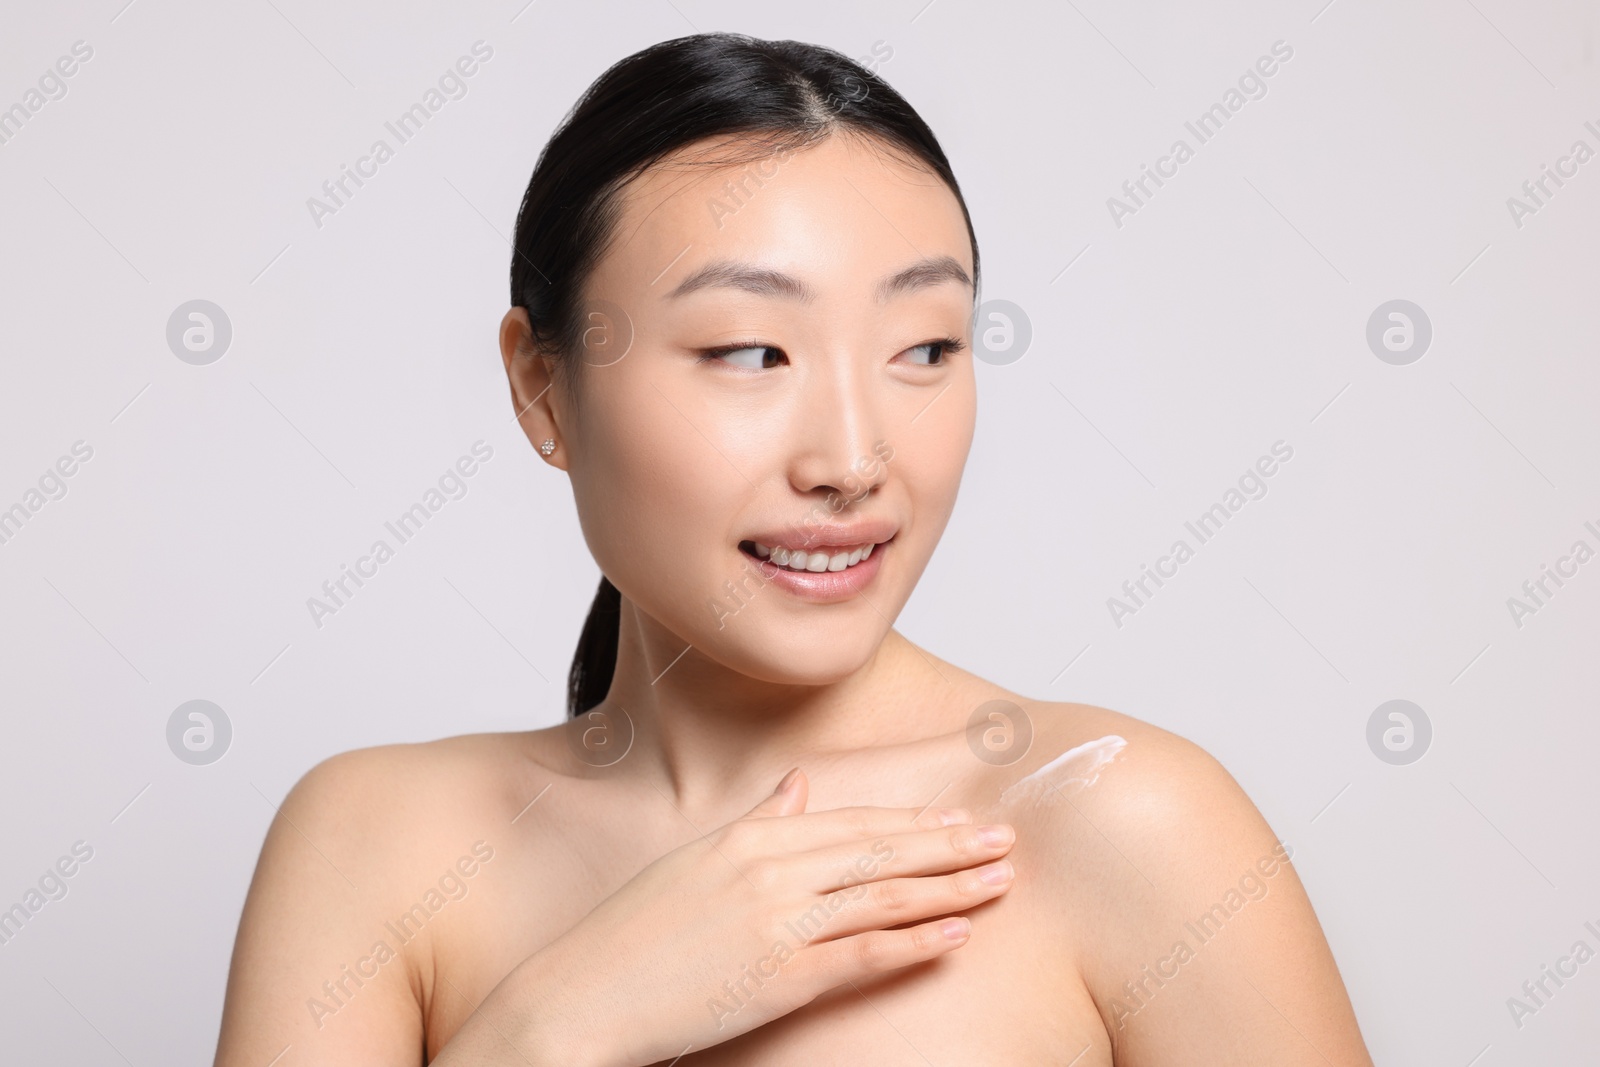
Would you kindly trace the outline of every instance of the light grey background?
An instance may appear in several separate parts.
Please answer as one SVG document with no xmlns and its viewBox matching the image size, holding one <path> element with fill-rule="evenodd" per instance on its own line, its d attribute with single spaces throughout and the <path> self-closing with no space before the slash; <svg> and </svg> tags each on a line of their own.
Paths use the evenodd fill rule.
<svg viewBox="0 0 1600 1067">
<path fill-rule="evenodd" d="M 1518 1028 L 1506 1001 L 1600 923 L 1597 833 L 1600 560 L 1589 561 L 1519 626 L 1506 602 L 1599 523 L 1600 158 L 1517 225 L 1506 202 L 1581 139 L 1600 151 L 1595 5 L 1574 0 L 1157 4 L 900 2 L 761 5 L 704 2 L 379 4 L 114 2 L 12 10 L 0 42 L 0 107 L 12 106 L 80 39 L 94 54 L 0 151 L 3 368 L 0 372 L 0 509 L 12 506 L 80 439 L 94 454 L 0 551 L 2 909 L 16 903 L 77 840 L 94 855 L 0 952 L 6 1060 L 81 1064 L 210 1062 L 237 913 L 274 805 L 315 761 L 351 747 L 559 722 L 564 674 L 596 579 L 563 478 L 540 463 L 514 425 L 496 346 L 515 211 L 540 148 L 577 96 L 607 65 L 649 43 L 701 29 L 815 40 L 857 57 L 892 48 L 878 71 L 921 110 L 949 152 L 975 217 L 988 297 L 1014 301 L 1032 320 L 1032 348 L 1015 364 L 980 366 L 980 426 L 955 519 L 898 626 L 937 653 L 1028 696 L 1100 703 L 1184 734 L 1220 757 L 1291 846 L 1380 1064 L 1595 1063 L 1600 962 L 1590 961 Z M 305 604 L 480 439 L 494 457 L 339 613 L 316 628 Z M 1281 438 L 1294 456 L 1136 615 L 1115 626 L 1107 602 Z M 306 204 L 479 39 L 494 56 L 337 214 L 316 225 Z M 1391 299 L 1413 300 L 1432 320 L 1431 348 L 1406 367 L 1380 361 L 1365 342 L 1368 315 Z M 1380 761 L 1365 740 L 1372 710 L 1399 697 L 1423 707 L 1434 731 L 1426 756 L 1403 767 Z M 172 311 L 195 298 L 215 302 L 232 322 L 232 346 L 208 367 L 178 360 L 165 340 Z M 233 735 L 221 760 L 192 766 L 168 749 L 168 717 L 197 698 L 223 708 Z M 1184 129 L 1280 39 L 1294 54 L 1206 145 Z M 1106 202 L 1182 136 L 1196 154 L 1119 228 Z"/>
</svg>

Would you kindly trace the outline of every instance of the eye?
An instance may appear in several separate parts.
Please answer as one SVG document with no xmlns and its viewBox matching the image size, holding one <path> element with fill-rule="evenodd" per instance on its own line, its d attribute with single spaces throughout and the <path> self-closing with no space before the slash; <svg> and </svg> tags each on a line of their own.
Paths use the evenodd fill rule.
<svg viewBox="0 0 1600 1067">
<path fill-rule="evenodd" d="M 912 357 L 910 361 L 917 365 L 930 366 L 944 365 L 946 357 L 965 348 L 965 344 L 956 338 L 947 338 L 926 342 L 905 350 Z"/>
<path fill-rule="evenodd" d="M 757 370 L 770 368 L 778 365 L 779 361 L 786 361 L 787 357 L 781 350 L 773 346 L 757 344 L 743 344 L 708 350 L 700 355 L 700 361 L 718 360 L 743 369 Z"/>
</svg>

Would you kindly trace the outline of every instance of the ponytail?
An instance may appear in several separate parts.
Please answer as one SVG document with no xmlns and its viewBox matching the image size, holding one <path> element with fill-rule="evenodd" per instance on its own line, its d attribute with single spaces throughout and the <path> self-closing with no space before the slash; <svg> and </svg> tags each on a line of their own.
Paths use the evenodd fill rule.
<svg viewBox="0 0 1600 1067">
<path fill-rule="evenodd" d="M 573 719 L 600 703 L 607 694 L 613 677 L 618 651 L 620 616 L 620 592 L 603 575 L 580 636 L 568 679 L 568 718 Z"/>
</svg>

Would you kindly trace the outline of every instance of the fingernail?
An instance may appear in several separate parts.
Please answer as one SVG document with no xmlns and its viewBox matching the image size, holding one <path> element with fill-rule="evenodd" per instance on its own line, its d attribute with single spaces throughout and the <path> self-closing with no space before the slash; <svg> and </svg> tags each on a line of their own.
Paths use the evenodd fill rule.
<svg viewBox="0 0 1600 1067">
<path fill-rule="evenodd" d="M 799 768 L 795 767 L 785 775 L 776 788 L 774 793 L 781 793 L 785 792 L 795 779 L 799 772 Z"/>
<path fill-rule="evenodd" d="M 1002 860 L 979 868 L 977 872 L 981 880 L 987 884 L 994 885 L 1002 884 L 1010 880 L 1013 876 L 1011 864 L 1007 861 Z"/>
<path fill-rule="evenodd" d="M 979 831 L 980 837 L 984 844 L 990 846 L 997 846 L 1007 844 L 1012 838 L 1012 832 L 1009 826 L 1002 824 L 982 826 Z"/>
<path fill-rule="evenodd" d="M 947 939 L 956 940 L 960 939 L 966 935 L 968 927 L 967 920 L 960 918 L 952 918 L 947 920 L 942 924 L 941 931 Z"/>
<path fill-rule="evenodd" d="M 938 816 L 942 825 L 946 826 L 970 821 L 970 816 L 964 809 L 954 808 L 947 808 L 938 810 Z"/>
</svg>

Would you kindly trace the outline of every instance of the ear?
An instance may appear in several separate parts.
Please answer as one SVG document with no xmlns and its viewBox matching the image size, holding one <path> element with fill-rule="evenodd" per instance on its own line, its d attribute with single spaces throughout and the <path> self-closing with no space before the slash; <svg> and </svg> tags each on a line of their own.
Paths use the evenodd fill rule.
<svg viewBox="0 0 1600 1067">
<path fill-rule="evenodd" d="M 551 358 L 540 353 L 533 339 L 530 321 L 526 309 L 520 306 L 511 308 L 502 319 L 499 336 L 505 370 L 508 376 L 514 412 L 523 431 L 536 449 L 546 440 L 554 439 L 558 446 L 550 456 L 540 456 L 546 462 L 562 470 L 568 470 L 567 457 L 570 439 L 563 434 L 557 414 L 558 406 L 552 402 L 559 390 Z"/>
</svg>

